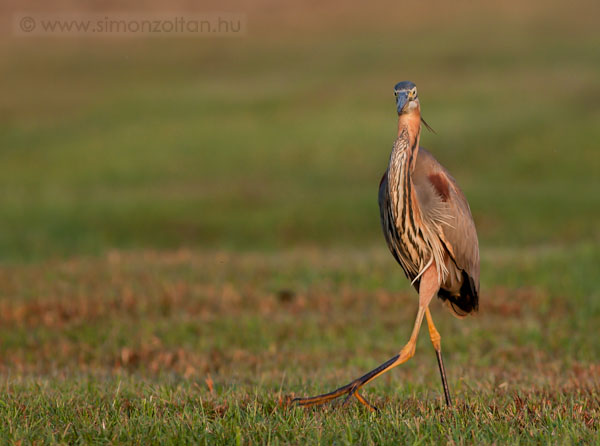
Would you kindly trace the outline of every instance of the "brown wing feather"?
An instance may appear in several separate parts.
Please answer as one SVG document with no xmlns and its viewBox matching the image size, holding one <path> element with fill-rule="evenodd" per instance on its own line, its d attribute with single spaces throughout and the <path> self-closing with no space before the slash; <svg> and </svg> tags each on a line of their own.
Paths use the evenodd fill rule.
<svg viewBox="0 0 600 446">
<path fill-rule="evenodd" d="M 422 211 L 426 214 L 442 208 L 447 223 L 440 225 L 442 232 L 439 236 L 447 251 L 448 259 L 447 266 L 449 270 L 448 278 L 441 287 L 439 297 L 449 302 L 457 315 L 462 316 L 478 309 L 479 280 L 479 250 L 476 230 L 468 202 L 454 179 L 446 169 L 425 149 L 420 147 L 413 176 L 413 180 Z"/>
</svg>

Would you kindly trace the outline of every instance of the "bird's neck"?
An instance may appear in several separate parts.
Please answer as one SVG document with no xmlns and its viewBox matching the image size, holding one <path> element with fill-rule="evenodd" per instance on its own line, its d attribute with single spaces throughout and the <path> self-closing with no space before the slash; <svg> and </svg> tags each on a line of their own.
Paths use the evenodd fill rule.
<svg viewBox="0 0 600 446">
<path fill-rule="evenodd" d="M 417 223 L 420 217 L 420 210 L 412 178 L 413 172 L 418 151 L 420 126 L 415 126 L 414 119 L 404 119 L 400 118 L 398 136 L 395 142 L 390 159 L 387 175 L 387 194 L 389 198 L 389 206 L 394 224 L 404 235 L 401 236 L 405 246 L 417 239 Z"/>
<path fill-rule="evenodd" d="M 390 159 L 388 170 L 388 189 L 390 196 L 391 203 L 394 213 L 396 219 L 400 218 L 397 224 L 407 227 L 408 223 L 408 218 L 414 218 L 412 215 L 418 213 L 418 207 L 416 203 L 416 197 L 413 186 L 412 175 L 416 162 L 419 146 L 420 124 L 420 116 L 417 116 L 418 120 L 413 116 L 407 115 L 401 115 L 399 119 L 398 133 L 398 137 L 395 142 Z"/>
<path fill-rule="evenodd" d="M 413 113 L 400 115 L 398 125 L 398 136 L 395 142 L 390 161 L 390 172 L 391 176 L 405 174 L 410 176 L 415 166 L 419 148 L 420 132 L 421 126 L 420 115 L 417 111 Z M 395 180 L 399 180 L 399 178 L 392 178 Z"/>
</svg>

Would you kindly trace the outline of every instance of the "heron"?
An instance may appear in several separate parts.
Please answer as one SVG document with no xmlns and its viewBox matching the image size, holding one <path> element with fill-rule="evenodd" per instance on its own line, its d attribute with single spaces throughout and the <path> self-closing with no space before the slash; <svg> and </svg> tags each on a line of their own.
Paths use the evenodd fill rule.
<svg viewBox="0 0 600 446">
<path fill-rule="evenodd" d="M 416 85 L 408 80 L 395 84 L 394 91 L 398 120 L 398 131 L 389 160 L 388 166 L 380 182 L 378 199 L 379 203 L 381 224 L 388 248 L 419 295 L 418 310 L 410 338 L 395 356 L 369 372 L 334 391 L 313 397 L 297 398 L 293 400 L 301 406 L 320 405 L 345 395 L 344 406 L 354 397 L 371 411 L 377 411 L 376 407 L 370 403 L 359 393 L 363 386 L 395 367 L 404 363 L 414 356 L 417 338 L 424 318 L 426 319 L 430 338 L 435 351 L 447 407 L 452 405 L 441 349 L 441 337 L 434 324 L 429 307 L 432 298 L 437 295 L 454 315 L 461 318 L 478 311 L 479 289 L 479 251 L 477 233 L 468 202 L 453 177 L 429 152 L 419 146 L 422 125 L 432 130 L 422 117 Z"/>
</svg>

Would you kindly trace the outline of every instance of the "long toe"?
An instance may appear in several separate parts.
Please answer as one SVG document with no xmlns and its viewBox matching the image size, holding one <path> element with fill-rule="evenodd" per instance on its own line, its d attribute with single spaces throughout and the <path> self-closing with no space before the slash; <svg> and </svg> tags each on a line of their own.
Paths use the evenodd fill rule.
<svg viewBox="0 0 600 446">
<path fill-rule="evenodd" d="M 292 403 L 296 403 L 301 406 L 306 407 L 317 405 L 321 405 L 326 403 L 345 394 L 351 395 L 355 389 L 354 387 L 355 383 L 354 382 L 339 388 L 331 392 L 312 397 L 300 398 L 296 398 L 292 400 Z"/>
<path fill-rule="evenodd" d="M 354 395 L 358 400 L 360 403 L 367 407 L 370 411 L 378 413 L 379 409 L 375 406 L 367 401 L 364 397 L 360 395 L 358 391 L 357 390 L 354 394 Z"/>
</svg>

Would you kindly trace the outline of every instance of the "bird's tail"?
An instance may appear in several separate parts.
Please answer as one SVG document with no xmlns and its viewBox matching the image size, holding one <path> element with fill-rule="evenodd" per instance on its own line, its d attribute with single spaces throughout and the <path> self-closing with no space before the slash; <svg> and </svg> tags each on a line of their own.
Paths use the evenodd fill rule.
<svg viewBox="0 0 600 446">
<path fill-rule="evenodd" d="M 472 278 L 463 271 L 463 282 L 458 294 L 449 292 L 448 290 L 440 289 L 438 293 L 438 296 L 452 311 L 455 316 L 462 318 L 474 312 L 478 312 L 478 291 Z"/>
</svg>

